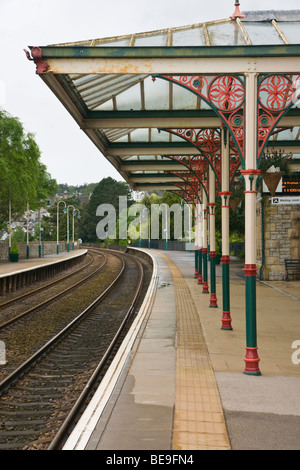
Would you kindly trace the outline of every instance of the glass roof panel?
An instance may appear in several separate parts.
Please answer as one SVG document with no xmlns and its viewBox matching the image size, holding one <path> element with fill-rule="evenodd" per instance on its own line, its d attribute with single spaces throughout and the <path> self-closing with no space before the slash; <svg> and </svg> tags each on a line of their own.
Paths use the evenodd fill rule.
<svg viewBox="0 0 300 470">
<path fill-rule="evenodd" d="M 289 140 L 293 141 L 296 140 L 299 133 L 299 127 L 295 127 L 290 129 L 281 130 L 277 133 L 272 136 L 272 140 L 275 140 L 275 138 L 278 142 L 284 140 L 284 141 Z"/>
<path fill-rule="evenodd" d="M 160 132 L 156 129 L 151 129 L 151 140 L 154 142 L 169 142 L 170 139 L 169 134 L 170 133 L 162 131 Z"/>
<path fill-rule="evenodd" d="M 172 37 L 172 45 L 175 46 L 204 46 L 205 44 L 205 39 L 202 27 L 198 27 L 196 28 L 192 28 L 176 31 L 173 32 Z"/>
<path fill-rule="evenodd" d="M 271 23 L 265 22 L 249 22 L 243 21 L 243 24 L 246 30 L 253 45 L 279 44 L 283 44 L 284 42 L 280 37 L 278 33 Z"/>
<path fill-rule="evenodd" d="M 141 75 L 137 76 L 131 75 L 113 75 L 98 76 L 92 75 L 89 82 L 85 76 L 85 78 L 74 80 L 73 82 L 78 92 L 79 92 L 87 107 L 92 110 L 97 110 L 105 102 L 112 99 L 113 97 L 120 96 L 128 90 L 129 94 L 126 94 L 127 99 L 130 98 L 129 101 L 132 101 L 134 97 L 137 102 L 135 109 L 140 109 L 140 93 L 136 94 L 134 90 L 130 92 L 136 83 L 138 83 L 137 87 L 139 87 L 140 80 L 147 75 Z M 129 108 L 133 110 L 133 103 Z M 121 97 L 120 102 L 123 101 Z M 128 105 L 125 109 L 128 109 Z"/>
<path fill-rule="evenodd" d="M 279 27 L 285 35 L 288 41 L 292 44 L 300 44 L 300 22 L 280 22 L 278 25 Z"/>
<path fill-rule="evenodd" d="M 111 99 L 96 107 L 95 110 L 104 111 L 113 111 L 114 109 L 114 107 L 113 100 Z"/>
<path fill-rule="evenodd" d="M 242 34 L 241 30 L 236 22 L 227 22 L 219 24 L 212 25 L 208 25 L 207 28 L 210 42 L 212 46 L 233 45 L 245 45 L 245 40 Z"/>
<path fill-rule="evenodd" d="M 134 46 L 167 46 L 167 35 L 165 32 L 164 34 L 148 35 L 150 34 L 143 36 L 137 36 L 134 43 Z"/>
<path fill-rule="evenodd" d="M 108 140 L 112 142 L 116 141 L 123 137 L 126 137 L 126 139 L 124 140 L 128 141 L 128 134 L 134 130 L 135 129 L 103 129 L 102 131 L 104 132 Z"/>
<path fill-rule="evenodd" d="M 130 109 L 135 110 L 141 110 L 141 98 L 140 83 L 138 83 L 117 96 L 117 109 L 120 110 L 126 110 Z"/>
<path fill-rule="evenodd" d="M 128 47 L 130 42 L 130 36 L 126 38 L 121 40 L 103 41 L 94 44 L 95 47 Z"/>
<path fill-rule="evenodd" d="M 169 109 L 169 83 L 164 80 L 156 80 L 154 84 L 150 77 L 144 81 L 145 101 L 145 106 L 146 110 Z"/>
<path fill-rule="evenodd" d="M 131 132 L 131 141 L 134 142 L 148 142 L 149 140 L 149 130 L 146 128 L 143 128 L 139 129 L 135 129 L 135 130 Z"/>
<path fill-rule="evenodd" d="M 197 96 L 184 88 L 175 84 L 173 87 L 173 109 L 196 109 L 198 100 Z"/>
</svg>

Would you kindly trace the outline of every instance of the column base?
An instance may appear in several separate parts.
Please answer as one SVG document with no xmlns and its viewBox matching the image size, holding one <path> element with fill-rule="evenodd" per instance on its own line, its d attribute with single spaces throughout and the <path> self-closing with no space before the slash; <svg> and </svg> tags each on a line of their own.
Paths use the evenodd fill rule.
<svg viewBox="0 0 300 470">
<path fill-rule="evenodd" d="M 194 277 L 195 279 L 198 278 L 198 270 L 195 270 Z"/>
<path fill-rule="evenodd" d="M 232 320 L 230 315 L 230 311 L 223 311 L 222 324 L 221 330 L 232 330 L 231 322 Z"/>
<path fill-rule="evenodd" d="M 209 293 L 208 284 L 207 282 L 203 282 L 203 288 L 202 293 L 208 294 Z"/>
<path fill-rule="evenodd" d="M 203 282 L 203 277 L 200 273 L 198 276 L 198 279 L 197 284 L 202 284 Z"/>
<path fill-rule="evenodd" d="M 211 293 L 210 302 L 210 303 L 209 307 L 212 308 L 218 308 L 217 302 L 217 298 L 215 293 Z"/>
<path fill-rule="evenodd" d="M 244 374 L 250 375 L 254 375 L 258 376 L 262 374 L 261 373 L 259 369 L 258 364 L 260 360 L 257 353 L 257 347 L 246 347 L 246 355 L 244 359 L 245 363 L 245 367 Z"/>
</svg>

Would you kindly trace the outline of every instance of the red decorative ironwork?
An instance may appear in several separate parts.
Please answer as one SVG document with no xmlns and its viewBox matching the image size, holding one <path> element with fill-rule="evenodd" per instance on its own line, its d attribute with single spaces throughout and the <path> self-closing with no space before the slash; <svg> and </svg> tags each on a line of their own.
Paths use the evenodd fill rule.
<svg viewBox="0 0 300 470">
<path fill-rule="evenodd" d="M 207 161 L 212 167 L 215 173 L 218 187 L 220 187 L 221 177 L 221 159 L 220 154 L 221 150 L 220 141 L 221 143 L 220 135 L 218 131 L 214 129 L 162 129 L 165 131 L 181 137 L 194 145 L 207 160 Z"/>
<path fill-rule="evenodd" d="M 173 82 L 189 90 L 199 96 L 211 106 L 221 118 L 223 122 L 227 125 L 234 140 L 241 159 L 244 160 L 244 126 L 245 90 L 244 77 L 231 74 L 214 75 L 214 74 L 203 74 L 198 75 L 182 74 L 176 75 L 162 74 L 157 77 Z"/>
<path fill-rule="evenodd" d="M 278 122 L 281 118 L 293 104 L 297 98 L 297 88 L 298 76 L 292 76 L 284 74 L 272 74 L 270 75 L 263 75 L 259 77 L 258 88 L 258 106 L 257 140 L 258 152 L 257 157 L 259 161 L 262 154 L 264 147 Z"/>
<path fill-rule="evenodd" d="M 223 74 L 199 74 L 195 75 L 189 74 L 162 74 L 157 77 L 173 82 L 189 90 L 199 96 L 210 105 L 220 117 L 229 130 L 240 157 L 242 165 L 244 164 L 245 158 L 245 78 L 243 75 Z M 264 148 L 271 134 L 283 115 L 288 111 L 293 104 L 297 103 L 300 97 L 300 75 L 282 74 L 261 74 L 258 79 L 258 94 L 257 105 L 258 109 L 257 122 L 257 159 L 259 163 Z"/>
<path fill-rule="evenodd" d="M 206 158 L 202 155 L 196 156 L 168 156 L 166 157 L 181 163 L 190 170 L 192 175 L 193 175 L 198 179 L 198 183 L 202 186 L 208 197 L 208 172 L 209 164 Z M 188 174 L 185 172 L 170 172 L 173 174 L 184 178 L 184 175 Z"/>
<path fill-rule="evenodd" d="M 187 162 L 186 166 L 192 170 L 202 183 L 208 195 L 208 176 L 208 163 L 212 166 L 216 175 L 216 193 L 221 187 L 221 140 L 220 133 L 214 129 L 176 129 L 163 129 L 166 131 L 179 136 L 192 143 L 201 152 L 201 156 L 191 157 L 169 157 L 182 162 Z M 234 176 L 240 164 L 240 158 L 235 143 L 230 136 L 230 155 L 229 172 L 230 184 L 232 183 Z M 204 163 L 206 160 L 206 165 L 204 168 Z"/>
<path fill-rule="evenodd" d="M 181 191 L 185 192 L 193 203 L 201 202 L 199 191 L 199 181 L 194 175 L 190 174 L 186 175 L 182 182 L 176 182 L 172 183 L 173 185 L 178 187 Z M 180 176 L 183 177 L 183 175 Z"/>
<path fill-rule="evenodd" d="M 208 96 L 211 103 L 214 106 L 219 110 L 227 113 L 233 111 L 237 110 L 244 102 L 245 92 L 243 83 L 236 77 L 232 75 L 222 75 L 215 78 L 210 85 L 209 90 Z"/>
</svg>

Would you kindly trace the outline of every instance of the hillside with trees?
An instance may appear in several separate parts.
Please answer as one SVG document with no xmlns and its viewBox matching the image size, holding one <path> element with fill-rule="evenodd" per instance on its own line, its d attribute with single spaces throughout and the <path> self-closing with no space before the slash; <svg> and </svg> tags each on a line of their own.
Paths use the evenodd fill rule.
<svg viewBox="0 0 300 470">
<path fill-rule="evenodd" d="M 33 134 L 25 132 L 22 124 L 19 119 L 11 116 L 3 110 L 0 110 L 0 173 L 1 177 L 0 194 L 0 230 L 6 227 L 10 218 L 9 211 L 11 214 L 11 218 L 15 219 L 24 214 L 29 206 L 32 211 L 43 206 L 49 198 L 55 194 L 57 187 L 56 182 L 48 173 L 45 165 L 41 163 L 41 154 L 38 146 L 34 138 Z"/>
</svg>

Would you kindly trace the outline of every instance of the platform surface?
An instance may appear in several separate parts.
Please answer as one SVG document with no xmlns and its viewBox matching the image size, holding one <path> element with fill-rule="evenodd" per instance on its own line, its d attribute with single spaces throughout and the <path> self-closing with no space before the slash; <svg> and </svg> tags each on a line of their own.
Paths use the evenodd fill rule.
<svg viewBox="0 0 300 470">
<path fill-rule="evenodd" d="M 151 305 L 151 311 L 135 329 L 139 331 L 130 344 L 125 355 L 126 359 L 119 371 L 115 385 L 105 393 L 96 394 L 89 407 L 65 445 L 65 449 L 96 450 L 219 450 L 300 449 L 300 281 L 257 283 L 257 326 L 261 376 L 243 375 L 245 350 L 245 285 L 241 262 L 235 259 L 230 262 L 232 331 L 221 330 L 222 305 L 222 293 L 221 264 L 216 271 L 218 308 L 209 308 L 209 294 L 202 294 L 202 287 L 194 277 L 194 253 L 150 250 L 157 264 L 157 280 Z"/>
<path fill-rule="evenodd" d="M 67 252 L 62 252 L 58 254 L 48 255 L 43 257 L 37 258 L 21 259 L 17 262 L 1 261 L 0 264 L 0 278 L 3 277 L 32 269 L 39 268 L 39 267 L 52 264 L 85 254 L 88 251 L 85 249 L 78 249 L 73 251 Z"/>
</svg>

